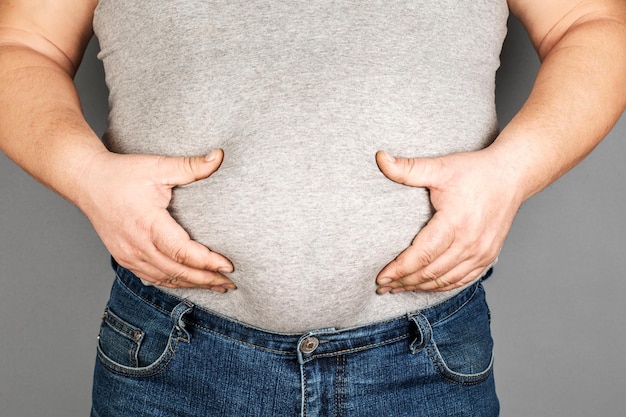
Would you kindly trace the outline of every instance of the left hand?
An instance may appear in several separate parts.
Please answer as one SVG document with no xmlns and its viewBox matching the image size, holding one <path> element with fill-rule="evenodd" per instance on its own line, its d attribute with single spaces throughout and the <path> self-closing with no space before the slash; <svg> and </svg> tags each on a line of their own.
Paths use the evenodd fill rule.
<svg viewBox="0 0 626 417">
<path fill-rule="evenodd" d="M 395 182 L 414 187 L 425 187 L 429 189 L 431 202 L 436 212 L 429 222 L 416 236 L 409 247 L 401 253 L 378 274 L 377 281 L 379 294 L 398 293 L 405 291 L 446 291 L 466 285 L 478 277 L 497 258 L 514 218 L 523 200 L 518 187 L 503 161 L 490 148 L 478 151 L 454 154 L 432 158 L 395 158 L 383 152 L 378 152 L 376 156 L 377 164 L 384 175 Z"/>
</svg>

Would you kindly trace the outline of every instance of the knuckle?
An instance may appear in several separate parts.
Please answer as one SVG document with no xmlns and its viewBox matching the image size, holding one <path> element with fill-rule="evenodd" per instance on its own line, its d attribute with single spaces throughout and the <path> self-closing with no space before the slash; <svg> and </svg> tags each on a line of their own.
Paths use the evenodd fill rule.
<svg viewBox="0 0 626 417">
<path fill-rule="evenodd" d="M 463 251 L 469 253 L 476 253 L 482 251 L 482 243 L 481 239 L 476 239 L 465 236 L 461 233 L 457 234 L 462 237 L 455 240 L 455 244 Z"/>
<path fill-rule="evenodd" d="M 179 285 L 180 281 L 181 281 L 179 277 L 168 277 L 166 281 L 168 285 L 175 286 Z"/>
<path fill-rule="evenodd" d="M 167 183 L 174 182 L 172 178 L 192 178 L 196 180 L 194 159 L 191 157 L 179 157 L 157 156 L 157 166 L 160 170 L 156 172 L 164 172 L 169 173 Z"/>
<path fill-rule="evenodd" d="M 493 262 L 498 256 L 499 252 L 500 252 L 499 248 L 492 246 L 490 246 L 486 251 L 486 257 L 489 263 Z"/>
<path fill-rule="evenodd" d="M 155 226 L 156 224 L 153 218 L 154 216 L 149 214 L 145 216 L 139 216 L 133 220 L 134 228 L 138 234 L 147 233 L 152 236 L 155 232 Z"/>
<path fill-rule="evenodd" d="M 434 259 L 434 257 L 430 252 L 426 251 L 420 251 L 415 254 L 415 258 L 417 262 L 421 265 L 428 265 L 432 263 Z"/>
<path fill-rule="evenodd" d="M 179 282 L 185 280 L 185 275 L 184 271 L 180 270 L 176 271 L 169 277 L 175 282 Z"/>
<path fill-rule="evenodd" d="M 154 161 L 154 162 L 156 166 L 156 172 L 160 172 L 169 165 L 170 159 L 171 158 L 166 156 L 160 155 L 156 155 Z"/>
<path fill-rule="evenodd" d="M 422 278 L 426 281 L 435 281 L 439 279 L 439 275 L 433 271 L 429 269 L 424 269 L 421 274 Z"/>
<path fill-rule="evenodd" d="M 476 263 L 482 264 L 484 263 L 488 264 L 497 258 L 499 252 L 498 248 L 494 246 L 491 242 L 484 241 L 482 242 L 477 242 L 470 250 L 473 255 L 472 257 Z"/>
<path fill-rule="evenodd" d="M 134 246 L 128 245 L 123 245 L 118 248 L 119 250 L 114 252 L 113 254 L 118 264 L 128 269 L 133 269 L 133 268 L 139 259 L 140 261 L 143 257 L 143 252 Z"/>
<path fill-rule="evenodd" d="M 455 283 L 450 284 L 451 289 L 455 289 L 460 288 L 466 285 L 468 283 L 462 281 L 453 282 Z"/>
<path fill-rule="evenodd" d="M 188 258 L 188 252 L 185 247 L 177 247 L 172 254 L 172 259 L 173 259 L 178 263 L 184 263 Z"/>
<path fill-rule="evenodd" d="M 445 288 L 451 285 L 450 284 L 450 283 L 446 281 L 443 277 L 438 277 L 440 278 L 437 278 L 433 281 L 436 286 L 436 288 L 441 289 Z"/>
<path fill-rule="evenodd" d="M 175 271 L 175 272 L 168 274 L 169 275 L 162 280 L 162 282 L 166 285 L 164 286 L 173 287 L 171 288 L 180 286 L 184 281 L 185 283 L 185 275 L 183 271 Z"/>
<path fill-rule="evenodd" d="M 179 159 L 180 168 L 181 172 L 182 172 L 186 174 L 193 175 L 194 171 L 194 166 L 193 161 L 191 157 L 184 157 Z"/>
<path fill-rule="evenodd" d="M 418 164 L 415 159 L 410 158 L 405 160 L 406 165 L 406 169 L 402 170 L 399 175 L 399 182 L 404 184 L 411 178 L 420 178 L 423 173 L 423 164 Z"/>
<path fill-rule="evenodd" d="M 483 237 L 473 241 L 473 246 L 477 252 L 484 253 L 486 253 L 491 250 L 492 245 L 493 247 L 493 242 L 489 239 Z"/>
<path fill-rule="evenodd" d="M 392 265 L 391 271 L 394 276 L 399 277 L 404 277 L 408 275 L 409 275 L 409 270 L 407 266 L 403 263 L 401 262 L 397 262 Z"/>
<path fill-rule="evenodd" d="M 197 181 L 202 179 L 209 175 L 205 172 L 203 173 L 198 164 L 198 157 L 183 157 L 179 158 L 180 172 L 190 181 Z"/>
</svg>

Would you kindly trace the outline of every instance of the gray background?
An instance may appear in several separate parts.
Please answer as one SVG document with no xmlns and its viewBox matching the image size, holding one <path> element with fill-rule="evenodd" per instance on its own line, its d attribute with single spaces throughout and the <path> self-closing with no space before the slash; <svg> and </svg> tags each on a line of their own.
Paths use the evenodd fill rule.
<svg viewBox="0 0 626 417">
<path fill-rule="evenodd" d="M 564 178 L 522 206 L 502 253 L 494 276 L 486 285 L 493 315 L 493 330 L 496 341 L 496 378 L 503 416 L 626 416 L 626 307 L 622 302 L 626 289 L 623 273 L 626 268 L 626 229 L 625 150 L 626 116 L 593 154 Z M 0 417 L 53 417 L 88 416 L 90 405 L 91 372 L 99 322 L 113 276 L 109 269 L 107 253 L 85 217 L 76 208 L 31 179 L 4 156 L 0 155 L 0 374 Z M 505 125 L 527 96 L 539 63 L 519 23 L 512 18 L 498 77 L 498 103 L 501 123 Z M 98 45 L 92 41 L 77 80 L 87 118 L 99 134 L 106 126 L 106 90 L 101 67 L 95 56 Z"/>
</svg>

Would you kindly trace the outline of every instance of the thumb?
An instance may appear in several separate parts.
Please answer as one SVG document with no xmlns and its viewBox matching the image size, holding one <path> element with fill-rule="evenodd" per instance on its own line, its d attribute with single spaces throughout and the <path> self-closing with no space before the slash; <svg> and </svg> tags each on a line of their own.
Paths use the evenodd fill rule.
<svg viewBox="0 0 626 417">
<path fill-rule="evenodd" d="M 166 184 L 172 186 L 186 185 L 208 177 L 216 171 L 221 165 L 223 158 L 223 151 L 220 149 L 215 149 L 205 156 L 181 157 L 164 157 L 160 162 L 160 170 L 165 179 Z"/>
<path fill-rule="evenodd" d="M 419 187 L 436 188 L 440 181 L 441 176 L 443 173 L 443 165 L 440 158 L 408 158 L 394 157 L 383 151 L 378 151 L 376 155 L 376 161 L 379 168 L 386 177 L 395 182 L 414 187 Z"/>
</svg>

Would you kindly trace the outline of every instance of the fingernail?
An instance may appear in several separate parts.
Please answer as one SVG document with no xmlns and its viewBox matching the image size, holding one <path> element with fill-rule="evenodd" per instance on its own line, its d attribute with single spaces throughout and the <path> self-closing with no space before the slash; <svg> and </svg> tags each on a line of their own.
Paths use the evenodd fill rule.
<svg viewBox="0 0 626 417">
<path fill-rule="evenodd" d="M 215 149 L 216 150 L 212 150 L 209 154 L 206 155 L 205 159 L 207 162 L 211 162 L 215 160 L 217 157 L 219 153 L 219 150 Z"/>
<path fill-rule="evenodd" d="M 378 279 L 378 281 L 377 281 L 379 285 L 384 285 L 388 284 L 392 282 L 392 279 L 387 277 L 383 277 L 383 278 Z"/>
<path fill-rule="evenodd" d="M 405 292 L 405 289 L 400 287 L 398 288 L 396 288 L 392 290 L 391 291 L 392 294 L 399 294 Z"/>
<path fill-rule="evenodd" d="M 396 162 L 395 158 L 391 155 L 384 151 L 381 151 L 384 158 L 386 160 L 391 163 L 395 163 Z"/>
<path fill-rule="evenodd" d="M 233 272 L 233 268 L 229 266 L 227 267 L 220 267 L 218 270 L 218 272 L 223 273 L 229 273 Z"/>
<path fill-rule="evenodd" d="M 235 290 L 238 288 L 233 284 L 224 284 L 223 287 L 231 290 Z"/>
<path fill-rule="evenodd" d="M 389 287 L 380 287 L 382 288 L 378 288 L 376 292 L 378 293 L 376 294 L 383 295 L 389 293 L 391 290 L 391 288 Z"/>
</svg>

